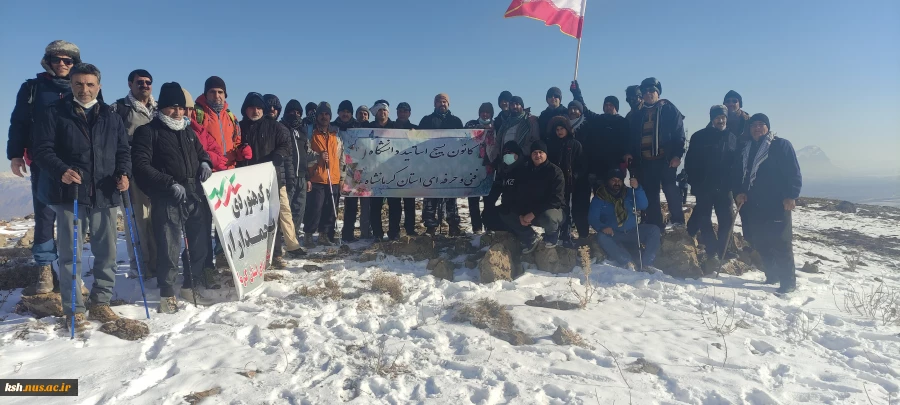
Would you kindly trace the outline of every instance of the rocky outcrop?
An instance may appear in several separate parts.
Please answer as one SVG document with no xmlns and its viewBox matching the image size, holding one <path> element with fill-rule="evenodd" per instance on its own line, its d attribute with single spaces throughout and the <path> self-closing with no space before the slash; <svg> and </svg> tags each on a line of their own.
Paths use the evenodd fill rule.
<svg viewBox="0 0 900 405">
<path fill-rule="evenodd" d="M 453 263 L 444 258 L 430 259 L 426 267 L 427 270 L 430 270 L 432 275 L 437 278 L 452 281 L 454 280 L 454 271 L 455 267 Z"/>
<path fill-rule="evenodd" d="M 673 229 L 662 234 L 661 247 L 659 253 L 653 265 L 667 274 L 677 278 L 700 278 L 703 274 L 698 256 L 699 252 L 695 239 L 690 236 L 685 229 Z"/>
</svg>

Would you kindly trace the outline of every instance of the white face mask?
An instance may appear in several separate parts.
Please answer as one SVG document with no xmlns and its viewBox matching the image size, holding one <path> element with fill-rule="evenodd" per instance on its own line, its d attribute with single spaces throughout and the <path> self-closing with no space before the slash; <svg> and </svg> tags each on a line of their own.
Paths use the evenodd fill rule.
<svg viewBox="0 0 900 405">
<path fill-rule="evenodd" d="M 503 157 L 503 162 L 508 165 L 511 165 L 515 163 L 516 159 L 516 155 L 511 153 L 509 154 L 505 154 Z"/>
</svg>

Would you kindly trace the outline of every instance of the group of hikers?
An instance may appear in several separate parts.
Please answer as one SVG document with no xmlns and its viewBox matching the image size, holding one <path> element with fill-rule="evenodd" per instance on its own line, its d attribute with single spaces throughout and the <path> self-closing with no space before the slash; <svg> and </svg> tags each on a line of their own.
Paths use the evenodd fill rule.
<svg viewBox="0 0 900 405">
<path fill-rule="evenodd" d="M 662 212 L 660 190 L 667 198 L 670 226 L 698 237 L 710 257 L 726 258 L 728 233 L 739 210 L 745 237 L 761 256 L 767 283 L 780 283 L 779 294 L 795 290 L 791 213 L 801 189 L 800 169 L 791 143 L 774 135 L 767 115 L 744 113 L 741 95 L 731 90 L 709 113 L 709 125 L 692 136 L 687 149 L 682 114 L 670 100 L 660 98 L 663 85 L 652 77 L 625 89 L 630 112 L 623 118 L 616 96 L 605 97 L 601 113 L 589 110 L 576 80 L 570 85 L 573 100 L 564 106 L 561 89 L 553 87 L 546 94 L 547 108 L 534 117 L 522 98 L 504 90 L 497 99 L 498 114 L 489 101 L 479 106 L 477 118 L 465 123 L 450 112 L 450 96 L 442 92 L 434 98 L 434 110 L 413 125 L 409 103 L 396 105 L 396 120 L 390 120 L 390 102 L 382 100 L 355 108 L 349 99 L 339 103 L 335 117 L 329 102 L 302 104 L 293 98 L 283 106 L 276 95 L 251 92 L 243 100 L 238 117 L 229 109 L 226 81 L 214 75 L 205 80 L 203 93 L 195 99 L 177 82 L 162 83 L 157 97 L 152 96 L 154 81 L 148 70 L 136 69 L 127 76 L 129 93 L 109 105 L 102 100 L 99 68 L 82 62 L 79 48 L 61 39 L 48 44 L 40 63 L 45 71 L 21 85 L 11 119 L 7 155 L 15 175 L 31 173 L 35 227 L 33 255 L 39 269 L 38 281 L 23 294 L 51 293 L 57 284 L 62 292 L 81 288 L 78 294 L 61 294 L 67 321 L 81 331 L 89 319 L 105 322 L 119 318 L 109 306 L 116 277 L 116 211 L 126 203 L 133 207 L 139 250 L 127 239 L 131 266 L 156 279 L 161 295 L 159 313 L 178 311 L 177 295 L 189 302 L 212 304 L 200 286 L 221 270 L 230 277 L 218 237 L 213 238 L 212 216 L 201 185 L 213 172 L 268 162 L 276 168 L 281 206 L 272 267 L 284 268 L 284 258 L 302 258 L 310 246 L 401 237 L 401 223 L 407 235 L 416 235 L 416 199 L 340 196 L 344 159 L 342 133 L 351 128 L 436 129 L 484 129 L 488 142 L 501 146 L 484 157 L 496 177 L 489 196 L 468 198 L 471 232 L 506 231 L 516 234 L 526 254 L 541 246 L 571 248 L 588 243 L 593 227 L 599 245 L 618 267 L 650 271 L 667 224 Z M 426 233 L 434 235 L 445 217 L 450 238 L 464 235 L 456 198 L 424 198 L 421 217 Z M 78 271 L 73 272 L 75 238 L 79 248 L 85 232 L 90 233 L 94 283 L 88 291 Z M 687 225 L 676 174 L 681 161 L 697 203 Z M 187 261 L 185 277 L 176 295 L 179 259 Z M 343 227 L 337 234 L 335 212 L 343 200 Z M 382 207 L 388 201 L 387 235 L 382 225 Z M 715 208 L 719 231 L 714 230 L 711 215 Z M 182 237 L 191 248 L 184 256 Z M 58 259 L 57 276 L 51 264 Z"/>
</svg>

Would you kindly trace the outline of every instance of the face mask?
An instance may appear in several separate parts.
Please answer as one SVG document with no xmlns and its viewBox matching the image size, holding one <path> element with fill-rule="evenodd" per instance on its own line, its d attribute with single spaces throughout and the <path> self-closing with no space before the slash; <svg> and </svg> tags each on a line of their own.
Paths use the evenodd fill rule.
<svg viewBox="0 0 900 405">
<path fill-rule="evenodd" d="M 507 165 L 511 165 L 515 163 L 516 159 L 516 158 L 515 154 L 505 154 L 503 157 L 503 162 Z"/>
<path fill-rule="evenodd" d="M 479 118 L 478 120 L 479 124 L 484 125 L 490 124 L 492 121 L 492 119 L 488 119 L 486 120 Z"/>
</svg>

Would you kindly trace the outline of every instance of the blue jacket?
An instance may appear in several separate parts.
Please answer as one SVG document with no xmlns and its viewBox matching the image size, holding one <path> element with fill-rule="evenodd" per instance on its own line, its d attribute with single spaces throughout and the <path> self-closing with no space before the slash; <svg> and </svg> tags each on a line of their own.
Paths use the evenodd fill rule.
<svg viewBox="0 0 900 405">
<path fill-rule="evenodd" d="M 629 216 L 620 228 L 616 217 L 614 204 L 595 196 L 591 202 L 588 219 L 591 226 L 599 233 L 604 229 L 608 227 L 612 228 L 615 232 L 626 232 L 635 229 L 637 225 L 634 213 L 635 199 L 638 210 L 645 210 L 649 204 L 644 189 L 640 186 L 632 193 L 629 189 L 625 188 L 625 207 Z"/>
<path fill-rule="evenodd" d="M 79 108 L 71 95 L 54 103 L 35 121 L 33 154 L 35 161 L 46 174 L 39 176 L 38 192 L 40 199 L 52 205 L 72 203 L 75 185 L 66 185 L 60 180 L 67 169 L 76 168 L 81 170 L 82 184 L 78 186 L 79 205 L 87 205 L 102 209 L 120 205 L 121 198 L 116 186 L 118 176 L 125 174 L 131 179 L 131 154 L 127 132 L 120 116 L 112 112 L 107 104 L 100 101 L 92 108 L 87 117 L 76 112 Z"/>
<path fill-rule="evenodd" d="M 735 184 L 734 195 L 745 193 L 748 198 L 741 211 L 752 215 L 756 218 L 762 219 L 781 220 L 784 216 L 783 199 L 799 199 L 802 186 L 802 175 L 795 151 L 791 143 L 787 140 L 776 136 L 772 141 L 769 149 L 767 159 L 761 163 L 752 187 L 748 183 L 743 177 L 743 160 L 741 151 L 737 156 L 734 184 Z M 750 147 L 755 142 L 751 139 L 745 147 Z M 747 163 L 752 166 L 752 161 Z"/>
</svg>

